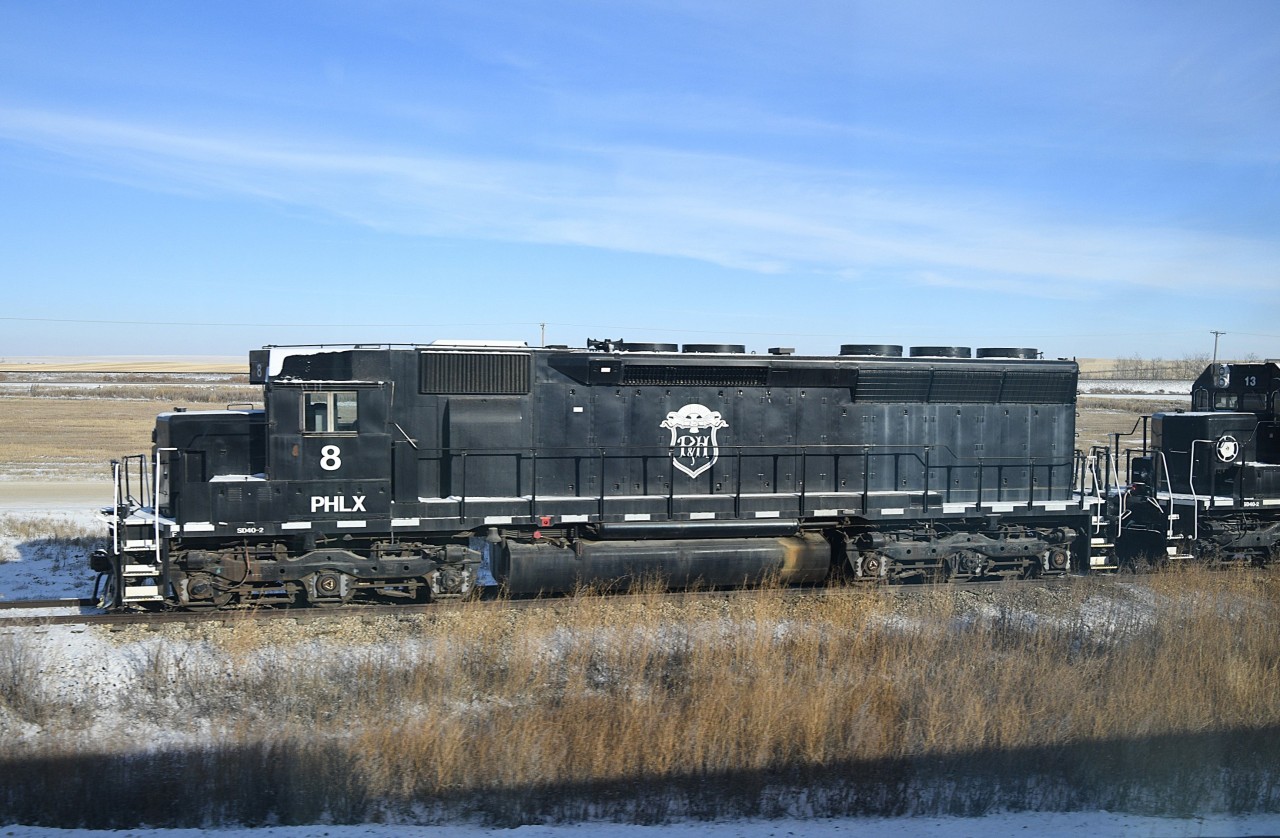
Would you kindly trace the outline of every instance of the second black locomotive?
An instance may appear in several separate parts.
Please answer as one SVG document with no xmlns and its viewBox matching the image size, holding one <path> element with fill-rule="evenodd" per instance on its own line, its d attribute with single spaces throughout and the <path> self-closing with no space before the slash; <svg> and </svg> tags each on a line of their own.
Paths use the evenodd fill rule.
<svg viewBox="0 0 1280 838">
<path fill-rule="evenodd" d="M 1276 410 L 1280 395 L 1280 366 L 1274 362 L 1211 364 L 1192 385 L 1190 410 L 1153 414 L 1144 430 L 1142 445 L 1132 450 L 1128 490 L 1115 494 L 1112 515 L 1120 561 L 1133 566 L 1163 564 L 1177 558 L 1190 558 L 1210 564 L 1266 564 L 1280 544 L 1280 433 L 1277 429 Z"/>
</svg>

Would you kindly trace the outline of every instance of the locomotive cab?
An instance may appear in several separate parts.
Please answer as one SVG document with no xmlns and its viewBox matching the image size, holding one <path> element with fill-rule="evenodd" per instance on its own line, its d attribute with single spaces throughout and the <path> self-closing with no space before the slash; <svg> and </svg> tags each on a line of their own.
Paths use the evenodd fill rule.
<svg viewBox="0 0 1280 838">
<path fill-rule="evenodd" d="M 1192 389 L 1192 408 L 1196 411 L 1236 411 L 1254 414 L 1262 421 L 1274 421 L 1276 407 L 1280 399 L 1280 365 L 1273 361 L 1262 363 L 1215 364 L 1210 366 L 1197 378 Z"/>
</svg>

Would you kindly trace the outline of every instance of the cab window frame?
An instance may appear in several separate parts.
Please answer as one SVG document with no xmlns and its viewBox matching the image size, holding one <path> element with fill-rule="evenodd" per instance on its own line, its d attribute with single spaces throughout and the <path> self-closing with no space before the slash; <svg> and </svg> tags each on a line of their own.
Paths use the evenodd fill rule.
<svg viewBox="0 0 1280 838">
<path fill-rule="evenodd" d="M 326 390 L 306 391 L 301 402 L 301 428 L 304 436 L 355 436 L 359 431 L 359 391 L 354 389 Z"/>
<path fill-rule="evenodd" d="M 1237 411 L 1239 408 L 1239 394 L 1227 391 L 1216 391 L 1213 396 L 1213 409 L 1216 411 Z"/>
<path fill-rule="evenodd" d="M 1253 391 L 1244 393 L 1241 402 L 1243 412 L 1258 413 L 1268 412 L 1268 398 L 1266 392 Z"/>
</svg>

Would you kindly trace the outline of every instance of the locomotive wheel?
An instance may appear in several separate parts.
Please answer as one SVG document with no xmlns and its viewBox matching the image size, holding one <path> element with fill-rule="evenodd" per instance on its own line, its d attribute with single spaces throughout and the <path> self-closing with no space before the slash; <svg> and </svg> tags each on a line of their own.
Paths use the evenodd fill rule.
<svg viewBox="0 0 1280 838">
<path fill-rule="evenodd" d="M 221 582 L 205 574 L 193 574 L 188 582 L 188 590 L 189 600 L 186 604 L 187 608 L 204 609 L 219 609 L 231 606 L 237 599 L 236 591 L 223 588 Z"/>
<path fill-rule="evenodd" d="M 315 575 L 313 583 L 309 586 L 304 586 L 304 593 L 307 605 L 317 608 L 331 608 L 340 607 L 351 601 L 355 589 L 348 589 L 344 596 L 344 581 L 341 572 L 324 569 Z"/>
<path fill-rule="evenodd" d="M 335 573 L 322 573 L 317 575 L 314 583 L 317 595 L 326 598 L 332 598 L 340 595 L 341 585 L 341 580 Z"/>
<path fill-rule="evenodd" d="M 861 583 L 877 583 L 884 580 L 882 573 L 886 559 L 880 554 L 871 552 L 849 556 L 843 566 L 843 575 L 850 581 Z"/>
</svg>

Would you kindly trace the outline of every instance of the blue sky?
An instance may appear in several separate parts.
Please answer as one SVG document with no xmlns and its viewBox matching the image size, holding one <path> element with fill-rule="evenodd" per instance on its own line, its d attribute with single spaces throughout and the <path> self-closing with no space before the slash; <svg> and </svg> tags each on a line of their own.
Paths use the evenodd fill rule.
<svg viewBox="0 0 1280 838">
<path fill-rule="evenodd" d="M 263 343 L 426 342 L 437 338 L 518 339 L 580 345 L 587 337 L 778 346 L 825 354 L 853 342 L 1041 347 L 1049 356 L 1179 356 L 1212 350 L 1211 329 L 1223 330 L 1222 355 L 1280 357 L 1280 2 L 1258 2 L 629 2 L 72 2 L 17 0 L 0 4 L 0 354 L 240 354 Z"/>
</svg>

